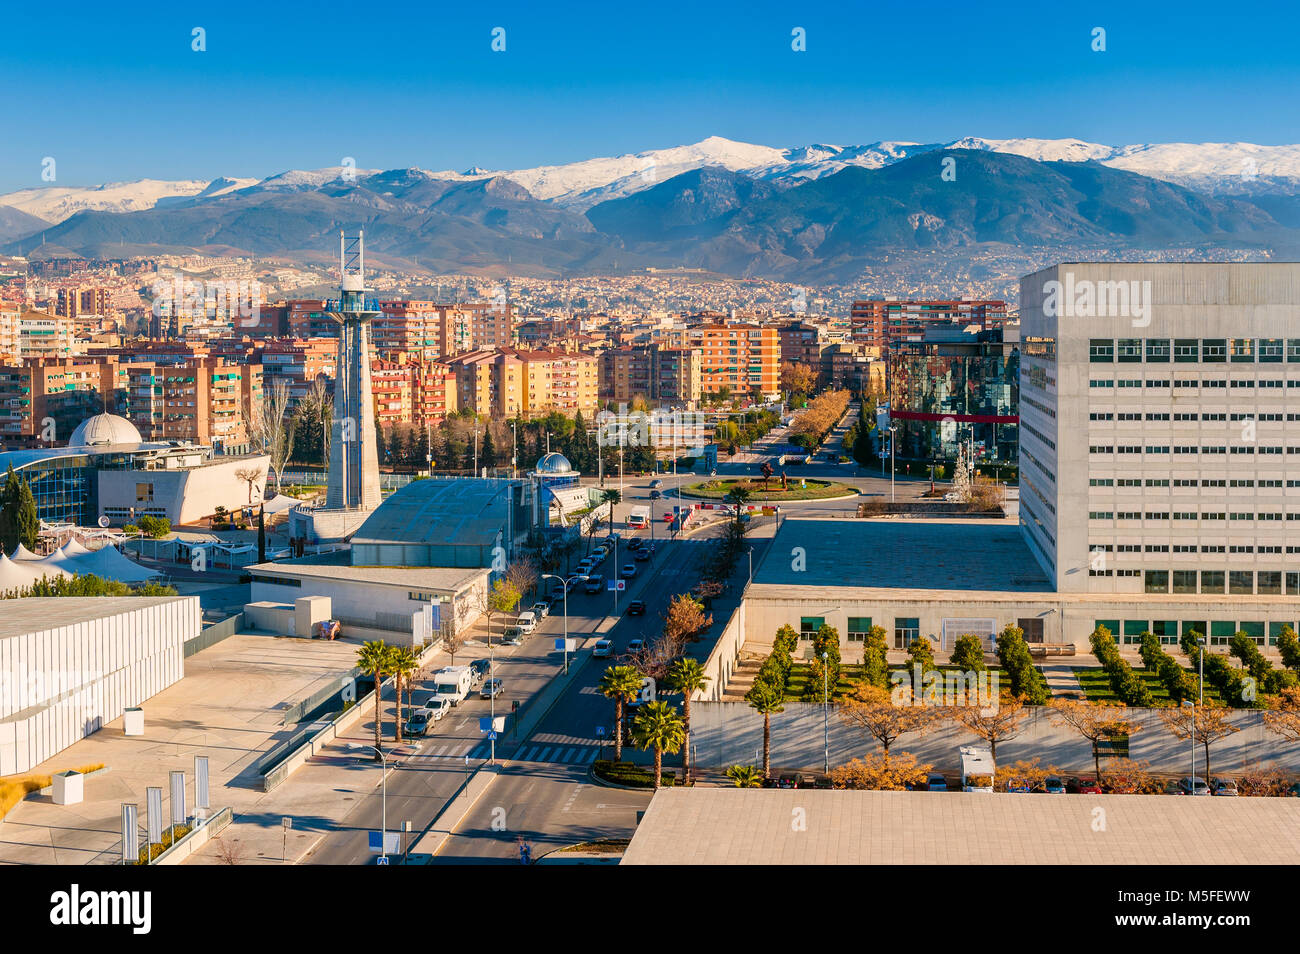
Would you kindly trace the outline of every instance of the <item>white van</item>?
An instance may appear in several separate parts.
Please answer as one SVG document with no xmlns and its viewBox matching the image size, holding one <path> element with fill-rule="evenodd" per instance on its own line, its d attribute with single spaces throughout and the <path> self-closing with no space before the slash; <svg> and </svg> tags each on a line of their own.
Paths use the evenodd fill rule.
<svg viewBox="0 0 1300 954">
<path fill-rule="evenodd" d="M 531 634 L 536 628 L 538 620 L 536 614 L 531 611 L 526 611 L 520 614 L 515 623 L 521 630 L 525 634 Z"/>
<path fill-rule="evenodd" d="M 444 700 L 452 706 L 456 706 L 470 695 L 475 675 L 470 666 L 454 666 L 441 668 L 433 674 L 434 690 L 434 699 Z"/>
</svg>

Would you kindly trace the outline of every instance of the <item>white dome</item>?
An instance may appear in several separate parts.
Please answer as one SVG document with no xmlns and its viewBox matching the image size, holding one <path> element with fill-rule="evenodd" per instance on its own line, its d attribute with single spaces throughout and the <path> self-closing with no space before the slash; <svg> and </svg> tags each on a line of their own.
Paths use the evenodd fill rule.
<svg viewBox="0 0 1300 954">
<path fill-rule="evenodd" d="M 537 463 L 536 472 L 540 474 L 567 474 L 573 471 L 571 464 L 565 456 L 557 452 L 551 452 L 543 456 Z"/>
<path fill-rule="evenodd" d="M 85 420 L 74 430 L 68 442 L 69 446 L 85 446 L 119 444 L 139 445 L 143 440 L 138 430 L 128 419 L 112 414 L 102 413 Z"/>
</svg>

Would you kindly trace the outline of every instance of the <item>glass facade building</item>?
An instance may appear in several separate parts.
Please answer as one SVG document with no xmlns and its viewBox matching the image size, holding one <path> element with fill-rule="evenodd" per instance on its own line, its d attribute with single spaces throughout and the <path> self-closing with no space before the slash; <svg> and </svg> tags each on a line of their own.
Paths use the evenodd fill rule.
<svg viewBox="0 0 1300 954">
<path fill-rule="evenodd" d="M 1003 340 L 1002 330 L 894 342 L 889 354 L 889 387 L 892 424 L 898 428 L 896 436 L 898 459 L 917 461 L 955 461 L 959 443 L 973 443 L 975 461 L 1015 465 L 1018 459 L 1019 389 L 1019 340 Z"/>
</svg>

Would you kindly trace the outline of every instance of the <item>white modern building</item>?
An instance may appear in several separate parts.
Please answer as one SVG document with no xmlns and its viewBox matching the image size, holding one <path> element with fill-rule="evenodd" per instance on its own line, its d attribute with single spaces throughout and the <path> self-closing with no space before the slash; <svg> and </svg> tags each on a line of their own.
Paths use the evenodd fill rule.
<svg viewBox="0 0 1300 954">
<path fill-rule="evenodd" d="M 17 598 L 0 602 L 0 775 L 26 772 L 106 725 L 182 678 L 184 642 L 200 634 L 201 616 L 198 597 Z"/>
<path fill-rule="evenodd" d="M 1300 496 L 1300 264 L 1064 263 L 1021 279 L 1021 524 L 1030 549 L 1058 592 L 1068 593 L 1212 595 L 1234 599 L 1281 595 L 1300 598 Z"/>
</svg>

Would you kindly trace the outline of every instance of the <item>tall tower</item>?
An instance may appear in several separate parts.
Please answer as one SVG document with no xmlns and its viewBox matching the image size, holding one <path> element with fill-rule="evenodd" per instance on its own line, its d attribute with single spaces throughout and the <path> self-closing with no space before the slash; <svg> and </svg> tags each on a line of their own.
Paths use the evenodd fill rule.
<svg viewBox="0 0 1300 954">
<path fill-rule="evenodd" d="M 364 280 L 364 232 L 350 238 L 340 231 L 341 298 L 326 303 L 326 313 L 340 324 L 326 506 L 330 509 L 348 509 L 375 510 L 381 501 L 369 354 L 371 320 L 380 313 L 375 301 L 366 299 Z"/>
</svg>

